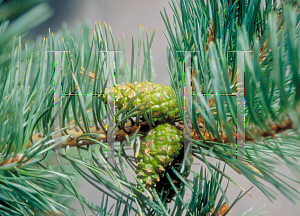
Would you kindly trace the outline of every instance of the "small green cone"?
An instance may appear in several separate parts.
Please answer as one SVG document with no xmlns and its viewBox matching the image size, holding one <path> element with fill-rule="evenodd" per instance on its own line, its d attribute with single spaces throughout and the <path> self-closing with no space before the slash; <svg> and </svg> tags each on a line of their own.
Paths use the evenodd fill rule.
<svg viewBox="0 0 300 216">
<path fill-rule="evenodd" d="M 173 183 L 177 189 L 180 189 L 181 183 L 182 182 L 180 178 L 175 174 L 171 168 L 174 167 L 174 168 L 177 172 L 181 174 L 181 176 L 185 179 L 189 176 L 191 169 L 191 164 L 193 163 L 193 159 L 191 154 L 186 155 L 189 156 L 187 157 L 188 163 L 184 164 L 183 162 L 184 156 L 185 153 L 184 148 L 182 148 L 178 157 L 176 157 L 171 165 L 166 171 L 172 180 Z M 165 176 L 161 178 L 160 184 L 157 184 L 156 190 L 158 194 L 158 195 L 162 197 L 162 200 L 166 199 L 167 203 L 171 202 L 172 198 L 176 196 L 176 193 L 173 188 L 166 175 Z M 182 174 L 181 172 L 180 172 L 183 165 L 184 167 Z"/>
<path fill-rule="evenodd" d="M 141 116 L 145 115 L 152 116 L 154 122 L 167 121 L 171 122 L 180 116 L 173 90 L 170 86 L 153 83 L 146 81 L 140 83 L 128 83 L 125 85 L 121 85 L 119 84 L 114 87 L 115 105 L 120 111 L 123 107 L 127 107 L 129 103 L 135 95 L 141 92 L 139 96 L 135 99 L 129 108 L 129 111 L 141 104 L 142 104 L 139 110 L 141 112 Z M 104 103 L 107 103 L 107 96 L 105 95 L 104 99 Z M 150 108 L 150 107 L 152 108 L 152 113 Z"/>
<path fill-rule="evenodd" d="M 140 150 L 136 159 L 137 165 L 138 167 L 136 171 L 137 177 L 142 184 L 147 188 L 155 188 L 160 180 L 164 175 L 165 172 L 170 166 L 174 160 L 179 154 L 183 143 L 182 132 L 176 129 L 175 127 L 168 123 L 158 126 L 150 131 L 141 144 Z"/>
</svg>

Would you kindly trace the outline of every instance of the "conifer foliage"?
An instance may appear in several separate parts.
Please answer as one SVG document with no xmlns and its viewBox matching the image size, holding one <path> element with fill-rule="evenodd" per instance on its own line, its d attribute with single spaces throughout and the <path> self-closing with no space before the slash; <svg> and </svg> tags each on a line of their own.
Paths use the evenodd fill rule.
<svg viewBox="0 0 300 216">
<path fill-rule="evenodd" d="M 167 52 L 167 67 L 170 77 L 170 85 L 163 85 L 155 82 L 155 72 L 151 48 L 155 33 L 148 35 L 147 28 L 140 26 L 135 49 L 135 39 L 132 35 L 131 60 L 127 60 L 124 34 L 121 40 L 115 41 L 110 27 L 96 22 L 93 31 L 88 24 L 77 24 L 70 28 L 65 23 L 57 33 L 50 32 L 46 37 L 38 37 L 35 42 L 24 42 L 22 38 L 26 31 L 50 17 L 52 13 L 48 5 L 38 0 L 28 0 L 22 10 L 16 1 L 0 1 L 0 215 L 90 215 L 161 215 L 189 215 L 214 216 L 227 215 L 242 197 L 251 193 L 225 172 L 226 165 L 244 176 L 268 198 L 274 201 L 277 189 L 292 202 L 299 202 L 300 192 L 285 181 L 300 182 L 276 171 L 276 164 L 285 165 L 299 176 L 300 138 L 300 40 L 300 1 L 271 1 L 237 0 L 233 1 L 175 0 L 168 1 L 173 13 L 168 15 L 165 9 L 160 12 L 167 30 L 162 30 L 168 43 Z M 103 194 L 101 202 L 93 202 L 83 195 L 78 186 L 81 180 L 95 188 L 93 192 Z M 242 190 L 236 200 L 228 200 L 227 189 L 222 183 L 224 179 Z M 244 149 L 237 149 L 236 143 L 242 127 L 244 134 Z M 238 110 L 238 99 L 242 88 L 243 110 Z M 240 55 L 235 51 L 246 51 L 243 55 L 244 68 L 240 68 Z M 80 203 L 80 210 L 70 208 L 73 202 Z M 106 50 L 123 50 L 112 55 Z M 244 70 L 244 87 L 239 81 Z M 215 158 L 218 163 L 212 164 L 208 158 Z M 237 118 L 242 111 L 245 119 Z M 267 187 L 264 182 L 270 183 L 274 188 Z M 201 164 L 194 168 L 195 160 Z M 193 85 L 189 89 L 186 80 Z M 57 49 L 66 51 L 58 54 Z M 191 89 L 191 97 L 186 94 Z M 59 93 L 61 100 L 56 100 Z"/>
</svg>

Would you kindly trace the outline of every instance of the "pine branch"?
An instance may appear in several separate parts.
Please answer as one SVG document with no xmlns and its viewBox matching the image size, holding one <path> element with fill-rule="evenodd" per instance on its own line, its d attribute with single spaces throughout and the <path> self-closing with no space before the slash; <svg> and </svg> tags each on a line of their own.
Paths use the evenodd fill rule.
<svg viewBox="0 0 300 216">
<path fill-rule="evenodd" d="M 77 131 L 76 129 L 68 129 L 69 138 L 64 143 L 63 141 L 61 147 L 64 148 L 68 146 L 70 147 L 87 145 L 94 144 L 95 144 L 95 142 L 86 140 L 83 140 L 78 142 L 76 138 L 81 137 L 86 133 L 83 133 L 78 127 Z M 118 128 L 116 128 L 115 133 L 116 135 L 115 142 L 124 141 L 126 135 L 131 136 L 135 133 L 138 128 L 135 123 L 133 126 L 131 122 L 127 122 L 124 128 L 126 132 L 122 129 Z M 93 134 L 99 135 L 100 134 L 104 136 L 102 137 L 96 137 L 95 140 L 100 141 L 101 141 L 106 144 L 106 131 L 105 131 L 100 128 L 93 126 L 94 127 L 90 127 L 90 132 L 87 136 L 93 137 Z M 141 128 L 138 133 L 143 135 L 146 134 L 149 130 L 148 124 L 145 122 L 140 122 Z M 32 138 L 34 143 L 40 140 L 41 139 L 39 134 L 36 134 L 32 136 Z M 27 144 L 29 145 L 27 146 L 31 146 L 31 142 Z"/>
<path fill-rule="evenodd" d="M 237 68 L 237 55 L 231 50 L 253 50 L 252 59 L 249 53 L 245 54 L 246 69 L 245 73 L 246 103 L 246 135 L 245 160 L 251 164 L 270 157 L 269 153 L 273 152 L 285 160 L 285 164 L 290 164 L 293 169 L 297 169 L 297 164 L 290 161 L 283 154 L 299 159 L 300 155 L 296 153 L 300 142 L 294 141 L 293 146 L 287 147 L 282 143 L 278 151 L 275 142 L 285 137 L 285 132 L 296 139 L 300 119 L 299 110 L 299 99 L 296 95 L 299 76 L 296 71 L 298 67 L 297 60 L 299 56 L 296 51 L 299 41 L 299 10 L 299 6 L 295 3 L 292 8 L 288 3 L 283 10 L 284 16 L 278 17 L 280 9 L 272 7 L 270 0 L 260 12 L 262 2 L 256 1 L 242 2 L 244 1 L 215 2 L 205 5 L 203 1 L 181 1 L 177 2 L 178 7 L 182 13 L 178 13 L 174 1 L 172 1 L 172 7 L 174 20 L 172 29 L 166 12 L 161 14 L 165 22 L 169 36 L 165 35 L 169 43 L 168 54 L 171 83 L 179 97 L 183 97 L 184 79 L 186 73 L 185 62 L 189 55 L 179 51 L 191 51 L 193 85 L 193 110 L 197 111 L 181 119 L 189 118 L 193 120 L 193 126 L 200 137 L 203 133 L 195 122 L 202 115 L 206 128 L 215 137 L 219 137 L 220 129 L 225 126 L 226 137 L 231 138 L 235 131 L 231 129 L 239 124 L 236 118 L 237 112 L 230 107 L 236 106 L 231 97 L 221 96 L 203 97 L 202 94 L 225 93 L 231 94 L 237 91 L 236 82 L 239 72 Z M 251 168 L 247 168 L 246 164 L 233 162 L 233 149 L 226 145 L 221 145 L 216 142 L 207 154 L 219 159 L 225 162 L 238 172 L 244 175 L 269 197 L 271 193 L 267 192 L 266 188 L 253 178 L 253 174 L 272 183 L 291 200 L 293 199 L 282 189 L 283 185 L 277 181 L 276 177 L 269 175 L 270 169 L 265 163 L 266 170 L 259 165 L 253 165 L 258 171 L 249 172 Z M 209 149 L 205 142 L 193 140 L 194 145 L 193 154 L 200 158 L 198 148 Z M 208 99 L 215 98 L 215 107 L 208 106 Z M 289 67 L 294 67 L 294 72 L 289 71 Z M 274 20 L 273 10 L 277 13 Z M 279 79 L 274 76 L 275 72 L 281 75 L 276 75 Z M 211 14 L 207 13 L 211 8 Z M 269 159 L 267 163 L 272 163 Z"/>
<path fill-rule="evenodd" d="M 300 172 L 296 162 L 300 157 L 299 153 L 300 146 L 297 128 L 299 123 L 299 81 L 298 66 L 299 54 L 296 48 L 299 44 L 299 6 L 286 4 L 279 22 L 277 12 L 272 12 L 269 1 L 266 8 L 260 11 L 261 2 L 250 1 L 243 5 L 243 1 L 228 1 L 212 2 L 208 6 L 202 1 L 190 1 L 178 1 L 178 10 L 173 0 L 170 4 L 174 13 L 174 33 L 166 12 L 162 15 L 170 38 L 168 51 L 169 71 L 182 121 L 176 122 L 177 128 L 188 136 L 184 136 L 191 144 L 193 155 L 207 165 L 210 175 L 194 175 L 193 181 L 183 178 L 179 172 L 168 173 L 167 178 L 176 194 L 174 213 L 181 216 L 185 210 L 187 214 L 196 211 L 198 215 L 227 213 L 237 200 L 230 207 L 223 203 L 224 198 L 227 202 L 226 191 L 219 187 L 223 176 L 247 193 L 249 193 L 218 167 L 208 162 L 206 157 L 212 157 L 224 162 L 239 173 L 244 175 L 269 198 L 274 198 L 273 193 L 258 180 L 265 180 L 271 183 L 292 201 L 298 196 L 299 192 L 281 179 L 270 165 L 276 160 Z M 146 78 L 153 82 L 153 61 L 150 48 L 153 40 L 154 31 L 149 41 L 147 30 L 144 42 L 144 59 L 142 67 L 134 69 L 134 43 L 131 48 L 132 58 L 130 67 L 125 57 L 123 69 L 120 65 L 121 59 L 119 55 L 112 59 L 107 55 L 92 50 L 109 50 L 111 46 L 108 35 L 110 32 L 112 45 L 116 49 L 111 30 L 104 22 L 104 32 L 99 24 L 95 26 L 92 41 L 88 40 L 90 30 L 87 25 L 74 27 L 72 32 L 64 25 L 64 31 L 54 34 L 49 31 L 49 37 L 38 41 L 39 47 L 26 46 L 23 53 L 21 41 L 12 40 L 10 64 L 5 54 L 2 60 L 1 77 L 0 90 L 0 123 L 1 147 L 0 181 L 5 182 L 9 194 L 5 196 L 7 207 L 0 202 L 0 208 L 12 211 L 18 207 L 23 215 L 29 211 L 25 202 L 19 205 L 16 197 L 31 197 L 33 201 L 30 205 L 45 212 L 54 207 L 58 211 L 67 212 L 67 208 L 54 198 L 49 205 L 49 197 L 43 188 L 33 179 L 21 181 L 19 185 L 13 184 L 16 190 L 25 189 L 19 193 L 10 193 L 11 179 L 40 175 L 53 174 L 55 184 L 65 188 L 68 194 L 78 199 L 85 214 L 85 205 L 94 211 L 106 212 L 104 205 L 97 206 L 81 195 L 76 189 L 73 176 L 65 174 L 65 166 L 60 164 L 60 171 L 53 171 L 50 165 L 43 166 L 40 161 L 47 162 L 53 149 L 58 146 L 65 148 L 65 152 L 58 155 L 69 161 L 73 168 L 94 187 L 119 203 L 128 206 L 127 212 L 132 211 L 136 214 L 157 215 L 169 214 L 170 210 L 165 200 L 140 185 L 144 190 L 144 194 L 136 189 L 137 184 L 124 174 L 128 173 L 136 182 L 134 157 L 127 152 L 129 143 L 136 152 L 140 143 L 140 135 L 144 135 L 152 128 L 148 124 L 152 117 L 130 122 L 126 122 L 134 113 L 125 108 L 115 114 L 122 119 L 117 124 L 115 142 L 120 141 L 120 145 L 112 149 L 111 157 L 107 157 L 103 149 L 107 147 L 105 126 L 106 109 L 102 96 L 89 98 L 80 93 L 89 92 L 100 95 L 105 88 L 108 81 L 106 77 L 108 69 L 115 68 L 116 84 L 128 81 L 142 81 Z M 234 99 L 228 97 L 224 98 L 215 96 L 203 97 L 201 93 L 233 92 L 237 90 L 237 55 L 228 51 L 239 49 L 253 49 L 254 54 L 245 56 L 247 68 L 245 72 L 249 91 L 246 94 L 246 127 L 245 160 L 236 161 L 236 150 L 234 141 L 237 123 Z M 62 74 L 62 86 L 67 94 L 79 93 L 76 97 L 63 97 L 61 102 L 63 111 L 62 126 L 53 130 L 56 113 L 53 112 L 54 102 L 53 73 L 54 69 Z M 185 54 L 175 52 L 179 50 L 202 50 L 196 54 L 192 54 L 193 93 L 200 95 L 193 98 L 191 111 L 183 107 L 183 103 L 189 101 L 184 96 Z M 66 49 L 71 52 L 63 54 L 62 66 L 54 66 L 55 55 L 44 53 L 44 50 Z M 142 33 L 144 29 L 140 28 L 137 58 L 139 62 Z M 182 180 L 182 185 L 177 189 L 172 179 L 173 175 Z M 192 199 L 188 202 L 184 201 L 186 189 L 190 190 Z M 222 198 L 216 203 L 217 192 L 222 191 Z M 29 192 L 33 188 L 39 191 L 39 195 Z M 31 166 L 38 166 L 33 172 Z M 279 79 L 271 74 L 278 74 Z M 185 119 L 191 119 L 190 123 Z"/>
<path fill-rule="evenodd" d="M 62 143 L 61 147 L 64 148 L 68 146 L 70 147 L 87 145 L 94 144 L 96 142 L 84 140 L 78 143 L 76 139 L 81 136 L 85 134 L 78 128 L 77 130 L 75 129 L 68 129 L 69 139 L 63 142 Z M 116 133 L 115 141 L 117 142 L 126 140 L 125 138 L 127 134 L 130 138 L 137 131 L 138 127 L 134 121 L 134 125 L 133 126 L 131 122 L 126 122 L 124 128 L 126 132 L 122 129 L 118 128 L 115 129 L 115 135 Z M 90 133 L 87 135 L 92 137 L 93 135 L 94 134 L 106 136 L 106 131 L 102 130 L 103 129 L 93 126 L 91 127 L 90 128 Z M 138 134 L 144 135 L 148 133 L 150 129 L 149 125 L 144 121 L 145 122 L 140 122 L 141 127 L 142 126 L 140 130 L 138 130 Z M 210 142 L 210 141 L 214 142 L 218 142 L 220 143 L 217 138 L 215 138 L 210 134 L 206 132 L 205 133 L 205 129 L 203 129 L 203 133 L 205 138 L 205 141 Z M 192 135 L 192 139 L 195 140 L 203 140 L 202 138 L 198 136 L 194 130 L 190 129 L 189 130 Z M 42 134 L 35 134 L 31 137 L 34 143 L 38 142 L 41 138 Z M 177 129 L 183 132 L 185 132 L 183 122 L 178 122 L 177 127 Z M 98 137 L 94 139 L 106 143 L 106 141 L 105 137 L 101 138 Z M 224 141 L 229 141 L 224 133 L 223 140 Z M 32 146 L 32 142 L 30 141 L 27 146 L 28 147 Z"/>
</svg>

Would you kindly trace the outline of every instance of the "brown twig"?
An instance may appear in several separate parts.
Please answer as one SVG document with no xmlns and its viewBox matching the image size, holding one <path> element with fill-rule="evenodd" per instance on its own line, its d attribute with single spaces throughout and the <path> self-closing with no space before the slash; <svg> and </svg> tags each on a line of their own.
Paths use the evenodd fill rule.
<svg viewBox="0 0 300 216">
<path fill-rule="evenodd" d="M 286 118 L 280 123 L 273 123 L 268 126 L 272 132 L 271 133 L 265 130 L 256 130 L 256 132 L 251 131 L 252 137 L 245 135 L 245 141 L 254 141 L 258 139 L 264 138 L 271 137 L 275 138 L 275 135 L 281 133 L 294 127 L 290 118 L 287 119 Z M 70 129 L 72 130 L 68 130 L 69 135 L 73 135 L 62 143 L 61 147 L 64 148 L 67 146 L 71 147 L 75 146 L 79 146 L 93 144 L 96 142 L 83 140 L 79 143 L 75 142 L 77 137 L 84 133 L 75 129 Z M 204 119 L 200 116 L 198 120 L 198 125 L 200 126 L 200 130 L 203 136 L 207 142 L 221 142 L 205 129 Z M 135 123 L 133 126 L 131 122 L 126 122 L 124 127 L 127 132 L 129 137 L 133 135 L 138 128 Z M 125 140 L 126 133 L 122 129 L 117 127 L 115 130 L 115 140 L 116 142 Z M 139 123 L 140 129 L 138 133 L 144 135 L 149 132 L 150 128 L 146 121 L 140 121 Z M 106 131 L 104 131 L 98 127 L 93 126 L 89 129 L 91 134 L 99 134 L 106 135 Z M 193 128 L 189 128 L 189 131 L 192 136 L 191 138 L 194 140 L 203 140 L 196 132 Z M 185 130 L 184 125 L 182 121 L 178 121 L 176 124 L 176 128 L 185 134 L 189 134 Z M 226 134 L 219 129 L 219 132 L 223 142 L 230 144 L 230 142 Z M 35 134 L 32 136 L 33 142 L 38 142 L 41 138 L 40 134 Z M 97 137 L 96 140 L 106 143 L 106 138 L 101 138 Z M 27 147 L 31 146 L 31 142 L 29 142 Z M 300 111 L 300 107 L 297 110 L 298 114 Z"/>
</svg>

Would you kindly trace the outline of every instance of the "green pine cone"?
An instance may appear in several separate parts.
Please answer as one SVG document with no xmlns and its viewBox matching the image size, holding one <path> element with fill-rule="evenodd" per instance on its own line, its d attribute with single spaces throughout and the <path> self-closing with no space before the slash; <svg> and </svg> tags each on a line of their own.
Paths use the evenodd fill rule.
<svg viewBox="0 0 300 216">
<path fill-rule="evenodd" d="M 150 131 L 141 144 L 140 150 L 136 159 L 137 164 L 138 168 L 135 172 L 137 173 L 137 177 L 143 185 L 147 188 L 152 188 L 156 187 L 156 183 L 160 182 L 160 178 L 163 177 L 165 172 L 170 166 L 174 160 L 178 156 L 183 145 L 183 139 L 182 132 L 176 129 L 175 127 L 168 123 L 158 126 Z"/>
<path fill-rule="evenodd" d="M 172 180 L 173 183 L 177 189 L 177 191 L 180 187 L 182 181 L 181 180 L 173 171 L 171 168 L 172 166 L 179 173 L 181 174 L 181 176 L 185 179 L 189 176 L 191 169 L 191 164 L 193 163 L 193 159 L 191 154 L 188 154 L 188 158 L 186 159 L 190 162 L 183 164 L 183 161 L 185 152 L 184 148 L 182 148 L 178 157 L 174 160 L 172 164 L 166 171 L 169 175 Z M 177 195 L 173 188 L 166 175 L 160 179 L 160 184 L 158 184 L 156 188 L 155 188 L 158 193 L 158 195 L 162 196 L 163 201 L 166 197 L 166 202 L 170 202 L 173 197 Z M 180 172 L 182 167 L 183 165 L 184 167 L 183 171 L 182 173 Z"/>
<path fill-rule="evenodd" d="M 129 108 L 129 111 L 141 104 L 140 111 L 142 117 L 146 112 L 148 116 L 152 115 L 154 122 L 167 120 L 171 121 L 180 116 L 179 110 L 176 101 L 173 90 L 170 86 L 153 83 L 146 81 L 141 83 L 128 83 L 125 85 L 121 85 L 119 84 L 114 88 L 115 102 L 116 107 L 120 110 L 122 108 L 127 106 L 130 101 L 137 93 L 141 91 L 140 95 L 135 99 Z M 107 98 L 104 98 L 104 102 L 106 103 Z M 146 104 L 147 99 L 150 101 Z M 153 109 L 151 113 L 150 107 Z"/>
</svg>

